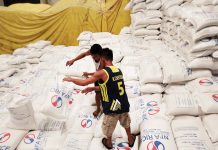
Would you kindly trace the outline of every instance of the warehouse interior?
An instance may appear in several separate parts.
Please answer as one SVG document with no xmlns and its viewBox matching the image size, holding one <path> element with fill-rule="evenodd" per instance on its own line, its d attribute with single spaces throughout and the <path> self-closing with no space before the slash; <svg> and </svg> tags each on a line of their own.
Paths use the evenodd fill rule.
<svg viewBox="0 0 218 150">
<path fill-rule="evenodd" d="M 0 150 L 105 150 L 109 149 L 116 150 L 218 150 L 218 132 L 217 128 L 218 120 L 218 0 L 0 0 L 0 136 Z"/>
</svg>

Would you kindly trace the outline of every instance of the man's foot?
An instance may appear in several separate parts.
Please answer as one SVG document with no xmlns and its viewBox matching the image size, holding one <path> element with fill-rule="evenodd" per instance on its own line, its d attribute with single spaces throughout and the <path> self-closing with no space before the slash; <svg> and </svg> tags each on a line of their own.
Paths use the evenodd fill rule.
<svg viewBox="0 0 218 150">
<path fill-rule="evenodd" d="M 131 147 L 133 147 L 135 142 L 136 136 L 132 134 L 130 139 L 128 139 L 129 143 L 129 147 L 133 148 Z"/>
<path fill-rule="evenodd" d="M 94 117 L 97 117 L 101 111 L 102 110 L 98 110 L 97 108 L 97 110 L 93 112 Z"/>
<path fill-rule="evenodd" d="M 102 139 L 102 144 L 108 149 L 112 149 L 113 148 L 112 143 L 108 143 L 110 142 L 105 138 Z"/>
</svg>

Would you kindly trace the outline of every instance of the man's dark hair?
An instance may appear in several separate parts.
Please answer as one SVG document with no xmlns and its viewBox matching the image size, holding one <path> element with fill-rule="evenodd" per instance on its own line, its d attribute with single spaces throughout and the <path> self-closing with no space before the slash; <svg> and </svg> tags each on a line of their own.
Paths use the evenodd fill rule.
<svg viewBox="0 0 218 150">
<path fill-rule="evenodd" d="M 113 61 L 113 54 L 112 50 L 108 48 L 104 48 L 103 50 L 102 48 L 101 57 L 102 57 L 106 59 L 106 60 L 110 60 Z"/>
<path fill-rule="evenodd" d="M 94 44 L 93 46 L 92 44 L 90 51 L 91 55 L 101 55 L 102 47 L 98 44 Z"/>
</svg>

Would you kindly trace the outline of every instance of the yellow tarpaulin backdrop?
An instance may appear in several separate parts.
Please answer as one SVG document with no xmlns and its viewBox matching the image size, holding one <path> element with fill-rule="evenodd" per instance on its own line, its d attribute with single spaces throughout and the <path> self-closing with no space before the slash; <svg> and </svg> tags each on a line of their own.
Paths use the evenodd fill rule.
<svg viewBox="0 0 218 150">
<path fill-rule="evenodd" d="M 27 44 L 39 40 L 47 40 L 51 41 L 55 45 L 59 44 L 70 45 L 77 45 L 77 38 L 79 34 L 83 31 L 102 32 L 110 32 L 114 34 L 119 33 L 121 28 L 130 24 L 130 17 L 129 13 L 123 10 L 124 6 L 128 3 L 129 0 L 106 0 L 106 3 L 97 3 L 96 0 L 86 0 L 84 3 L 84 0 L 62 0 L 52 6 L 43 4 L 16 4 L 9 7 L 0 7 L 0 53 L 12 53 L 14 49 L 25 46 Z"/>
</svg>

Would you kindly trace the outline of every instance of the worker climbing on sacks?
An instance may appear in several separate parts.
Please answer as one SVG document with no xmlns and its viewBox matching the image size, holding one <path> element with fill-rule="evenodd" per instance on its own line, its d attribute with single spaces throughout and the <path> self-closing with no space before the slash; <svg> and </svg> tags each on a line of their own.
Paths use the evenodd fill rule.
<svg viewBox="0 0 218 150">
<path fill-rule="evenodd" d="M 91 46 L 91 49 L 78 55 L 78 56 L 71 60 L 67 61 L 66 66 L 70 66 L 74 64 L 74 62 L 79 60 L 87 56 L 88 56 L 92 55 L 90 56 L 92 57 L 96 67 L 96 71 L 97 70 L 103 69 L 104 66 L 101 65 L 100 60 L 100 52 L 102 51 L 102 47 L 98 44 L 95 44 Z M 101 111 L 100 105 L 101 93 L 98 91 L 96 91 L 96 95 L 95 97 L 97 109 L 93 112 L 94 117 L 97 117 Z M 85 72 L 83 74 L 84 77 L 88 78 L 88 77 L 93 75 L 95 73 L 91 73 Z M 98 82 L 96 80 L 95 85 L 96 86 L 98 86 Z"/>
<path fill-rule="evenodd" d="M 120 123 L 125 129 L 128 137 L 129 147 L 133 147 L 135 140 L 136 136 L 131 134 L 130 123 L 131 122 L 129 114 L 129 109 L 130 105 L 129 104 L 128 99 L 125 88 L 122 71 L 116 67 L 112 65 L 113 57 L 113 53 L 111 49 L 106 48 L 102 50 L 101 55 L 101 64 L 106 67 L 103 68 L 105 69 L 98 70 L 98 71 L 94 73 L 94 75 L 86 79 L 79 79 L 67 77 L 64 78 L 63 81 L 72 82 L 75 84 L 82 86 L 86 86 L 87 85 L 93 83 L 97 81 L 99 82 L 99 86 L 91 87 L 86 88 L 81 92 L 86 94 L 93 91 L 101 91 L 102 97 L 102 102 L 103 112 L 105 115 L 103 121 L 102 128 L 103 132 L 106 137 L 102 139 L 102 143 L 106 148 L 111 149 L 113 148 L 112 143 L 112 135 L 116 127 L 118 121 L 118 119 Z"/>
</svg>

